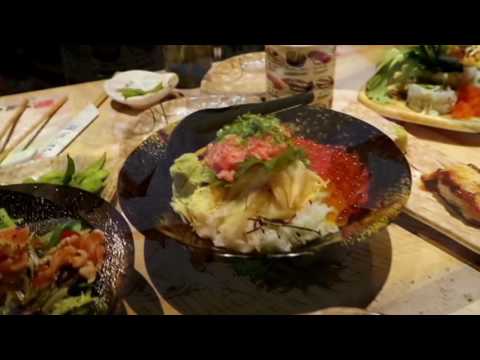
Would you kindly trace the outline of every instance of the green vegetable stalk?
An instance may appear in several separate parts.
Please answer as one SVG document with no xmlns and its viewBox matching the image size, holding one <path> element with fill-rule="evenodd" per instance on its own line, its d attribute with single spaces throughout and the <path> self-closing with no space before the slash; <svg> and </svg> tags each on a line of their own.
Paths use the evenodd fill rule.
<svg viewBox="0 0 480 360">
<path fill-rule="evenodd" d="M 92 164 L 83 171 L 78 173 L 73 176 L 70 186 L 76 187 L 84 190 L 89 192 L 96 193 L 100 192 L 104 186 L 105 181 L 109 175 L 108 171 L 104 169 L 106 161 L 106 153 L 101 158 Z"/>
<path fill-rule="evenodd" d="M 439 84 L 436 75 L 441 74 L 446 74 L 448 78 L 452 78 L 463 71 L 463 66 L 458 59 L 454 58 L 448 56 L 448 46 L 444 45 L 419 45 L 415 46 L 405 47 L 391 49 L 385 56 L 384 60 L 379 64 L 376 74 L 368 81 L 366 88 L 366 94 L 372 100 L 384 104 L 389 103 L 394 97 L 391 93 L 405 93 L 408 84 L 421 82 L 424 83 Z"/>
<path fill-rule="evenodd" d="M 84 170 L 80 172 L 76 172 L 76 167 L 73 159 L 67 154 L 67 167 L 65 172 L 53 171 L 42 176 L 37 180 L 29 178 L 24 181 L 26 183 L 44 183 L 56 185 L 62 185 L 74 187 L 93 193 L 99 193 L 105 185 L 105 181 L 109 175 L 109 171 L 105 170 L 106 157 L 105 153 L 101 158 L 93 163 Z"/>
<path fill-rule="evenodd" d="M 159 83 L 158 85 L 151 89 L 146 91 L 141 89 L 133 88 L 126 87 L 119 90 L 122 95 L 125 99 L 127 99 L 131 97 L 142 96 L 162 90 L 164 87 L 162 83 Z"/>
<path fill-rule="evenodd" d="M 95 301 L 95 298 L 91 296 L 90 292 L 88 292 L 79 296 L 72 297 L 74 296 L 69 297 L 57 302 L 53 306 L 53 311 L 50 313 L 53 315 L 64 315 L 69 313 L 76 314 L 81 315 L 79 314 L 84 314 L 88 312 L 85 307 Z"/>
</svg>

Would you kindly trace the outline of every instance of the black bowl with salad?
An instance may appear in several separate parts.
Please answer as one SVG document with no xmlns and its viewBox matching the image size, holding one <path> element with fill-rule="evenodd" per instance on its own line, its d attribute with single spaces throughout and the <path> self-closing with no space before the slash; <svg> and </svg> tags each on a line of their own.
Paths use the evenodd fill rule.
<svg viewBox="0 0 480 360">
<path fill-rule="evenodd" d="M 126 295 L 133 262 L 133 239 L 128 226 L 120 215 L 108 204 L 100 198 L 81 190 L 63 186 L 23 184 L 0 187 L 0 315 L 98 315 L 114 313 L 119 310 L 120 299 Z"/>
</svg>

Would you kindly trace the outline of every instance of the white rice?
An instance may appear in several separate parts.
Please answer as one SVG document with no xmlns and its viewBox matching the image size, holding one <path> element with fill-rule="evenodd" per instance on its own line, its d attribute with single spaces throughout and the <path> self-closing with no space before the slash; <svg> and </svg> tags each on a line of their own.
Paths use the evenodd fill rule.
<svg viewBox="0 0 480 360">
<path fill-rule="evenodd" d="M 251 247 L 261 252 L 272 251 L 289 252 L 295 247 L 303 245 L 311 241 L 335 232 L 339 230 L 338 226 L 333 222 L 327 219 L 328 214 L 335 210 L 325 204 L 321 200 L 317 200 L 300 211 L 292 220 L 289 225 L 296 227 L 284 226 L 266 226 L 261 230 L 253 232 L 247 235 L 247 240 Z M 249 224 L 250 229 L 253 229 L 254 224 L 253 221 Z M 303 230 L 298 228 L 305 228 L 310 230 Z"/>
</svg>

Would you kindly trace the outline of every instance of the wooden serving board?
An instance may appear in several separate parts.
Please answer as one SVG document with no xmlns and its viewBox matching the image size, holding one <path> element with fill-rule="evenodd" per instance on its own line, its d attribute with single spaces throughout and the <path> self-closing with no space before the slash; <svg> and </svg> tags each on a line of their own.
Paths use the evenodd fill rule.
<svg viewBox="0 0 480 360">
<path fill-rule="evenodd" d="M 457 214 L 449 209 L 443 201 L 424 188 L 421 176 L 432 172 L 440 168 L 456 163 L 472 163 L 480 167 L 479 146 L 472 145 L 468 146 L 458 143 L 448 132 L 444 134 L 425 127 L 410 125 L 406 127 L 408 134 L 406 146 L 406 156 L 411 166 L 412 176 L 412 190 L 410 198 L 405 207 L 404 212 L 419 221 L 431 227 L 455 241 L 475 252 L 480 254 L 480 228 L 468 224 Z M 374 125 L 381 117 L 353 99 L 350 91 L 340 91 L 337 101 L 343 104 L 342 110 Z M 396 124 L 393 122 L 382 118 L 385 127 L 380 129 L 388 133 L 388 127 L 385 123 Z"/>
</svg>

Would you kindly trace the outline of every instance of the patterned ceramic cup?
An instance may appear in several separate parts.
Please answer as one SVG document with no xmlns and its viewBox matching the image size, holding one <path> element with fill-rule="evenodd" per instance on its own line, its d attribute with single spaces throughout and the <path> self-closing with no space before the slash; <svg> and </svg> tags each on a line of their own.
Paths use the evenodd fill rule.
<svg viewBox="0 0 480 360">
<path fill-rule="evenodd" d="M 266 45 L 266 63 L 267 85 L 267 94 L 270 99 L 294 95 L 314 90 L 315 95 L 315 100 L 314 104 L 322 107 L 331 108 L 333 99 L 335 60 L 335 55 L 336 45 Z"/>
</svg>

